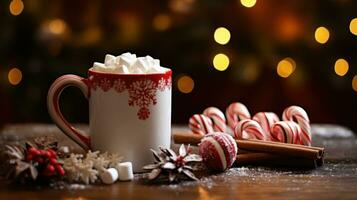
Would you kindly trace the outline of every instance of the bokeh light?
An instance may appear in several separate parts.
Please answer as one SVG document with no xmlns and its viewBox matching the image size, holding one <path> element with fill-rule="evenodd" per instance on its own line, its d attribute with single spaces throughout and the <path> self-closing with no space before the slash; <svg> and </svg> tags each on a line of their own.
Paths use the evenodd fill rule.
<svg viewBox="0 0 357 200">
<path fill-rule="evenodd" d="M 13 0 L 10 2 L 9 9 L 9 10 L 11 14 L 16 16 L 21 14 L 24 8 L 24 5 L 22 1 L 20 0 Z"/>
<path fill-rule="evenodd" d="M 22 73 L 20 69 L 16 68 L 12 68 L 8 73 L 8 80 L 11 85 L 17 85 L 21 82 L 22 78 Z"/>
<path fill-rule="evenodd" d="M 318 27 L 315 32 L 315 40 L 319 43 L 324 44 L 329 40 L 330 34 L 328 29 L 324 27 Z"/>
<path fill-rule="evenodd" d="M 169 15 L 165 14 L 158 14 L 160 15 L 156 15 L 153 19 L 153 26 L 156 30 L 160 31 L 164 31 L 168 29 L 171 25 L 171 19 Z"/>
<path fill-rule="evenodd" d="M 355 18 L 351 20 L 349 27 L 351 33 L 355 35 L 357 35 L 357 18 Z"/>
<path fill-rule="evenodd" d="M 50 32 L 52 32 L 54 34 L 60 34 L 64 33 L 64 32 L 66 29 L 66 23 L 61 19 L 55 19 L 49 22 L 49 28 Z"/>
<path fill-rule="evenodd" d="M 249 8 L 253 7 L 256 3 L 256 0 L 240 0 L 241 4 L 246 7 Z"/>
<path fill-rule="evenodd" d="M 194 88 L 194 81 L 190 76 L 186 75 L 182 76 L 178 79 L 177 84 L 178 90 L 183 93 L 187 94 L 192 92 Z"/>
<path fill-rule="evenodd" d="M 231 35 L 229 30 L 223 27 L 220 27 L 216 29 L 214 33 L 214 40 L 218 43 L 223 45 L 227 44 L 230 40 Z"/>
<path fill-rule="evenodd" d="M 290 76 L 294 71 L 296 67 L 296 65 L 295 61 L 291 58 L 288 57 L 280 61 L 277 66 L 277 72 L 280 77 L 286 78 Z"/>
<path fill-rule="evenodd" d="M 345 59 L 341 58 L 339 59 L 335 62 L 334 69 L 336 74 L 340 76 L 344 76 L 348 71 L 349 69 L 349 65 L 347 61 Z"/>
<path fill-rule="evenodd" d="M 355 75 L 352 80 L 352 89 L 357 92 L 357 75 Z"/>
<path fill-rule="evenodd" d="M 215 55 L 213 59 L 213 64 L 214 68 L 218 70 L 219 71 L 223 71 L 227 69 L 229 65 L 229 61 L 230 63 L 228 56 L 224 54 L 220 53 L 216 55 Z"/>
<path fill-rule="evenodd" d="M 246 62 L 239 68 L 242 68 L 240 72 L 241 78 L 243 82 L 248 83 L 252 83 L 256 81 L 259 77 L 260 73 L 260 69 L 258 64 L 256 61 L 252 60 Z"/>
</svg>

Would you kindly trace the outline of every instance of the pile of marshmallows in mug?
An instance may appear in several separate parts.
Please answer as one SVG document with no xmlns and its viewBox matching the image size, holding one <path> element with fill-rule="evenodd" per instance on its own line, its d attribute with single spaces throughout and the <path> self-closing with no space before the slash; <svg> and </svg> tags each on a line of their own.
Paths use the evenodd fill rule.
<svg viewBox="0 0 357 200">
<path fill-rule="evenodd" d="M 236 102 L 229 105 L 226 110 L 226 117 L 217 107 L 210 107 L 204 110 L 202 114 L 194 114 L 189 120 L 189 127 L 194 134 L 205 135 L 214 132 L 229 132 L 229 128 L 234 138 L 239 139 L 254 139 L 304 145 L 311 146 L 311 130 L 308 116 L 305 110 L 298 106 L 291 106 L 285 109 L 282 115 L 282 122 L 274 112 L 260 112 L 251 117 L 250 113 L 245 105 L 238 102 Z"/>
<path fill-rule="evenodd" d="M 150 56 L 137 57 L 136 54 L 132 54 L 128 52 L 120 55 L 116 56 L 110 54 L 106 54 L 104 63 L 94 62 L 93 66 L 91 69 L 98 72 L 110 73 L 123 74 L 138 74 L 157 73 L 161 73 L 167 71 L 168 69 L 160 66 L 160 60 L 155 59 Z"/>
</svg>

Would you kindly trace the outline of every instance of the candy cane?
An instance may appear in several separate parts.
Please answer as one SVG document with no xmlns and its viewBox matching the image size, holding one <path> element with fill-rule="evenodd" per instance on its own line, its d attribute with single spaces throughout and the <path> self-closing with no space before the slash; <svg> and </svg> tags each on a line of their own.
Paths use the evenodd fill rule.
<svg viewBox="0 0 357 200">
<path fill-rule="evenodd" d="M 213 131 L 212 120 L 208 117 L 202 114 L 194 114 L 189 120 L 189 127 L 195 135 L 196 134 L 203 135 L 214 132 Z"/>
<path fill-rule="evenodd" d="M 278 121 L 280 122 L 276 122 L 272 127 L 271 132 L 272 140 L 274 141 L 286 143 L 297 144 L 302 144 L 301 137 L 300 138 L 301 134 L 302 131 L 299 125 L 296 123 L 292 121 Z"/>
<path fill-rule="evenodd" d="M 213 124 L 213 130 L 219 132 L 226 132 L 226 120 L 224 114 L 218 108 L 214 107 L 207 107 L 203 112 L 203 114 L 210 118 L 212 120 Z"/>
<path fill-rule="evenodd" d="M 309 146 L 311 145 L 312 138 L 311 137 L 311 130 L 309 118 L 305 110 L 302 108 L 298 106 L 290 106 L 284 110 L 283 115 L 282 117 L 284 121 L 292 121 L 297 122 L 301 129 L 301 136 L 302 144 Z"/>
<path fill-rule="evenodd" d="M 275 113 L 271 112 L 259 112 L 253 116 L 253 120 L 257 121 L 261 126 L 263 130 L 267 136 L 267 140 L 271 140 L 270 131 L 271 133 L 271 128 L 273 125 L 275 123 L 279 121 L 279 118 Z"/>
<path fill-rule="evenodd" d="M 237 102 L 236 102 L 229 105 L 226 110 L 226 115 L 228 124 L 231 128 L 233 131 L 235 128 L 235 127 L 239 121 L 246 119 L 250 119 L 251 117 L 251 116 L 247 108 L 244 104 Z"/>
<path fill-rule="evenodd" d="M 237 139 L 252 139 L 265 140 L 267 139 L 267 135 L 264 132 L 259 123 L 253 120 L 247 119 L 246 119 L 239 122 L 238 123 L 234 130 L 234 134 Z"/>
</svg>

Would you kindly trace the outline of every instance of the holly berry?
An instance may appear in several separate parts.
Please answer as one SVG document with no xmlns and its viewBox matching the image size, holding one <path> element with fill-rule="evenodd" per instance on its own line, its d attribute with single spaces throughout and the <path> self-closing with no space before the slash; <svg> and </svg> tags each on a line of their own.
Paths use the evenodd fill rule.
<svg viewBox="0 0 357 200">
<path fill-rule="evenodd" d="M 48 164 L 43 172 L 43 175 L 47 176 L 51 176 L 54 175 L 55 171 L 55 167 L 51 164 Z"/>
<path fill-rule="evenodd" d="M 55 165 L 57 173 L 61 176 L 64 176 L 65 174 L 65 172 L 63 168 L 60 164 L 56 164 L 58 165 Z"/>
<path fill-rule="evenodd" d="M 36 156 L 40 154 L 39 150 L 35 149 L 37 148 L 31 147 L 28 149 L 28 154 L 30 154 L 34 156 Z"/>
<path fill-rule="evenodd" d="M 33 155 L 31 154 L 27 154 L 26 157 L 26 161 L 30 161 L 33 160 Z"/>
<path fill-rule="evenodd" d="M 52 149 L 48 149 L 47 151 L 49 155 L 50 158 L 57 158 L 57 153 Z"/>
<path fill-rule="evenodd" d="M 31 162 L 29 161 L 36 162 L 37 162 L 37 167 L 42 175 L 48 177 L 56 175 L 64 176 L 65 175 L 65 171 L 62 166 L 61 163 L 58 162 L 57 157 L 57 152 L 52 149 L 45 149 L 47 150 L 39 149 L 31 146 L 27 148 L 26 155 L 26 161 Z"/>
<path fill-rule="evenodd" d="M 36 157 L 35 160 L 37 162 L 40 164 L 43 164 L 45 160 L 43 159 L 45 158 L 40 157 Z"/>
<path fill-rule="evenodd" d="M 49 163 L 54 165 L 58 163 L 57 159 L 53 158 L 50 158 L 49 161 Z"/>
<path fill-rule="evenodd" d="M 40 154 L 38 155 L 43 156 L 47 155 L 46 154 L 46 151 L 44 150 L 39 150 Z"/>
</svg>

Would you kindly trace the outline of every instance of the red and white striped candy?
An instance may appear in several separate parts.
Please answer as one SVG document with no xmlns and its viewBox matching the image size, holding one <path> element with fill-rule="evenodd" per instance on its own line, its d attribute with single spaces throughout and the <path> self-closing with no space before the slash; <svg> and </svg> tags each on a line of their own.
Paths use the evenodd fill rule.
<svg viewBox="0 0 357 200">
<path fill-rule="evenodd" d="M 205 115 L 212 119 L 213 125 L 213 130 L 216 131 L 221 132 L 225 132 L 226 130 L 226 119 L 224 115 L 221 110 L 215 107 L 207 107 L 203 112 L 204 116 Z"/>
<path fill-rule="evenodd" d="M 293 121 L 297 123 L 300 126 L 301 130 L 301 136 L 302 144 L 309 146 L 311 145 L 312 138 L 311 137 L 311 130 L 309 118 L 305 110 L 302 108 L 298 106 L 290 106 L 284 110 L 283 115 L 282 117 L 284 121 Z"/>
<path fill-rule="evenodd" d="M 239 121 L 246 119 L 250 119 L 251 117 L 251 116 L 247 108 L 244 104 L 237 102 L 236 102 L 229 105 L 226 110 L 226 116 L 228 124 L 231 128 L 233 130 Z"/>
<path fill-rule="evenodd" d="M 226 133 L 220 132 L 211 133 L 206 135 L 201 141 L 199 145 L 199 153 L 201 156 L 205 165 L 210 169 L 213 170 L 223 171 L 231 167 L 236 159 L 237 154 L 238 150 L 236 142 L 233 137 Z"/>
<path fill-rule="evenodd" d="M 279 121 L 279 118 L 275 113 L 271 112 L 259 112 L 253 116 L 253 120 L 257 121 L 261 126 L 261 127 L 265 133 L 267 137 L 267 140 L 271 140 L 270 131 L 271 133 L 271 128 L 273 125 L 275 123 Z"/>
<path fill-rule="evenodd" d="M 238 123 L 234 130 L 234 134 L 237 139 L 251 139 L 266 140 L 268 137 L 263 130 L 260 124 L 254 120 L 246 119 L 239 122 Z"/>
<path fill-rule="evenodd" d="M 193 133 L 198 134 L 203 136 L 203 135 L 214 132 L 213 131 L 212 120 L 208 117 L 202 114 L 194 114 L 189 120 L 189 127 Z"/>
<path fill-rule="evenodd" d="M 300 136 L 301 136 L 301 131 L 302 133 L 300 126 L 296 123 L 292 121 L 278 121 L 280 122 L 276 122 L 272 127 L 271 132 L 272 140 L 274 141 L 286 143 L 297 144 L 302 144 Z"/>
</svg>

